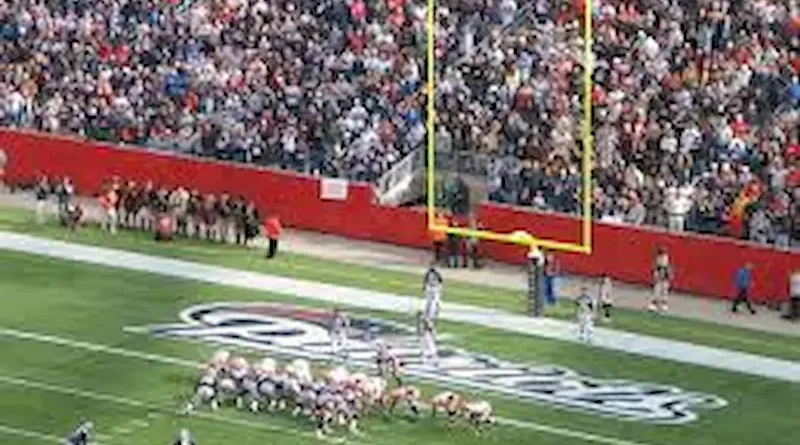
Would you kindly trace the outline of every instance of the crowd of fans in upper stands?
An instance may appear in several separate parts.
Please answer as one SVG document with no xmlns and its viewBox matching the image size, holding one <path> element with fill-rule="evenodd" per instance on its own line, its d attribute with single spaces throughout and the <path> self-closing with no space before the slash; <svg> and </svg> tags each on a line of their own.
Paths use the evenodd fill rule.
<svg viewBox="0 0 800 445">
<path fill-rule="evenodd" d="M 372 181 L 425 141 L 426 9 L 422 0 L 16 0 L 0 3 L 0 124 L 41 129 L 239 161 L 262 163 L 319 174 Z M 784 246 L 800 239 L 800 81 L 800 10 L 792 0 L 594 0 L 594 79 L 595 210 L 599 219 L 731 235 Z M 582 66 L 583 0 L 437 0 L 435 55 L 437 60 L 437 150 L 443 153 L 468 154 L 488 160 L 478 173 L 487 175 L 491 200 L 562 212 L 579 213 L 583 75 Z"/>
</svg>

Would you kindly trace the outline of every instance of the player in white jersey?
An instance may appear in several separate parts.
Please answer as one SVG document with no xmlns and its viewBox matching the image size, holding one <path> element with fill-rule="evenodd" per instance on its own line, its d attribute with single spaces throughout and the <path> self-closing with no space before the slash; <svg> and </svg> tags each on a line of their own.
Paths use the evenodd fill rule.
<svg viewBox="0 0 800 445">
<path fill-rule="evenodd" d="M 423 284 L 424 298 L 425 296 L 424 318 L 435 321 L 438 317 L 441 303 L 441 299 L 443 287 L 443 279 L 433 263 L 424 276 Z"/>
<path fill-rule="evenodd" d="M 195 445 L 195 442 L 192 437 L 188 429 L 182 429 L 179 434 L 173 445 Z"/>
<path fill-rule="evenodd" d="M 612 295 L 613 283 L 610 276 L 604 276 L 601 281 L 599 289 L 599 299 L 600 309 L 602 312 L 602 321 L 610 322 L 612 317 L 611 312 L 613 308 L 613 297 Z"/>
<path fill-rule="evenodd" d="M 348 332 L 350 325 L 349 317 L 336 307 L 334 311 L 329 334 L 330 336 L 332 352 L 336 358 L 342 361 L 347 361 L 347 350 Z"/>
<path fill-rule="evenodd" d="M 420 346 L 423 364 L 428 365 L 438 366 L 438 350 L 436 342 L 436 332 L 434 322 L 433 320 L 421 316 L 419 321 L 420 325 L 418 329 L 419 335 Z"/>
<path fill-rule="evenodd" d="M 595 300 L 588 292 L 588 288 L 584 287 L 581 290 L 581 294 L 576 300 L 577 311 L 576 311 L 578 330 L 578 339 L 589 344 L 592 340 L 594 329 L 595 304 Z"/>
</svg>

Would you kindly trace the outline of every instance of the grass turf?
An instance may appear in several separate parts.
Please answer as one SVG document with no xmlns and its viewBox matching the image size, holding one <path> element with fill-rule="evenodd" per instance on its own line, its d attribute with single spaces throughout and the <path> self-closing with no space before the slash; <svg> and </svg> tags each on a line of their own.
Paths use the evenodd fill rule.
<svg viewBox="0 0 800 445">
<path fill-rule="evenodd" d="M 113 236 L 100 231 L 97 227 L 91 226 L 73 233 L 55 225 L 36 225 L 30 212 L 0 206 L 0 229 L 50 238 L 118 248 L 133 251 L 283 276 L 300 278 L 334 284 L 406 295 L 419 295 L 420 277 L 412 274 L 331 261 L 310 256 L 283 252 L 274 261 L 263 261 L 262 252 L 197 240 L 178 240 L 168 245 L 155 243 L 149 234 L 125 231 Z M 796 337 L 733 327 L 710 322 L 691 320 L 670 315 L 658 315 L 640 311 L 618 308 L 611 328 L 615 329 L 791 360 L 800 360 L 800 352 Z M 445 300 L 521 313 L 527 309 L 522 294 L 511 290 L 486 286 L 480 286 L 454 281 L 447 281 L 445 291 Z M 562 301 L 559 305 L 548 309 L 548 316 L 561 319 L 570 319 L 574 316 L 571 302 Z"/>
<path fill-rule="evenodd" d="M 100 432 L 114 437 L 107 444 L 147 445 L 167 442 L 178 428 L 188 425 L 204 445 L 277 443 L 293 445 L 311 442 L 308 423 L 283 416 L 255 416 L 226 410 L 215 417 L 181 417 L 174 414 L 193 383 L 195 373 L 192 369 L 26 340 L 0 337 L 0 386 L 5 397 L 0 398 L 0 425 L 48 433 L 67 431 L 80 416 L 88 416 L 98 424 Z M 487 394 L 500 416 L 647 445 L 759 444 L 792 445 L 797 415 L 789 408 L 800 404 L 800 386 L 785 383 L 590 348 L 575 344 L 541 339 L 455 323 L 441 323 L 441 330 L 460 346 L 517 361 L 562 365 L 593 376 L 670 384 L 686 389 L 716 394 L 731 402 L 727 408 L 699 412 L 701 419 L 685 426 L 658 426 L 607 419 L 545 405 L 525 403 Z M 199 361 L 208 358 L 213 348 L 202 344 L 152 338 L 122 331 L 125 326 L 174 322 L 178 311 L 192 304 L 219 301 L 288 301 L 310 306 L 319 304 L 280 295 L 204 284 L 191 281 L 0 251 L 0 327 L 47 333 L 85 341 Z M 373 415 L 365 422 L 366 437 L 347 440 L 360 445 L 508 443 L 586 445 L 588 440 L 517 427 L 497 426 L 480 438 L 463 428 L 447 428 L 443 421 L 424 419 L 417 422 Z M 5 442 L 0 430 L 1 443 L 39 443 L 43 442 L 13 437 Z M 384 318 L 407 319 L 399 314 L 372 314 Z M 8 377 L 25 379 L 29 384 L 9 383 Z M 434 389 L 424 384 L 423 388 L 429 395 Z"/>
</svg>

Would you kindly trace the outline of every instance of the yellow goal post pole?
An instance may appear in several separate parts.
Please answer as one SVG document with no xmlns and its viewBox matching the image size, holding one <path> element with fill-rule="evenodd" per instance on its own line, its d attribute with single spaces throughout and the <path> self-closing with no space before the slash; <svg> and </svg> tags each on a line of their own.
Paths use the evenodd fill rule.
<svg viewBox="0 0 800 445">
<path fill-rule="evenodd" d="M 436 204 L 435 189 L 435 178 L 434 174 L 435 164 L 435 0 L 427 0 L 426 33 L 427 67 L 427 162 L 426 170 L 427 212 L 429 230 L 436 230 L 435 211 Z"/>
<path fill-rule="evenodd" d="M 582 165 L 582 246 L 588 255 L 592 252 L 593 241 L 592 237 L 593 219 L 592 211 L 593 195 L 593 155 L 594 151 L 592 130 L 593 124 L 593 104 L 592 100 L 593 86 L 594 57 L 593 48 L 593 0 L 585 0 L 584 21 L 584 53 L 583 57 L 584 71 L 584 94 L 583 101 L 584 111 L 582 131 L 583 142 Z"/>
<path fill-rule="evenodd" d="M 427 158 L 426 178 L 428 230 L 442 232 L 451 235 L 526 246 L 531 248 L 588 254 L 592 253 L 592 180 L 593 144 L 592 129 L 593 53 L 593 27 L 592 22 L 593 0 L 585 0 L 584 21 L 584 46 L 583 50 L 584 78 L 584 95 L 583 99 L 584 115 L 582 126 L 583 153 L 581 162 L 582 166 L 582 216 L 581 221 L 582 231 L 580 244 L 538 239 L 523 231 L 518 231 L 511 233 L 503 233 L 440 225 L 436 221 L 435 170 L 435 12 L 435 0 L 427 0 L 426 28 L 427 68 Z"/>
</svg>

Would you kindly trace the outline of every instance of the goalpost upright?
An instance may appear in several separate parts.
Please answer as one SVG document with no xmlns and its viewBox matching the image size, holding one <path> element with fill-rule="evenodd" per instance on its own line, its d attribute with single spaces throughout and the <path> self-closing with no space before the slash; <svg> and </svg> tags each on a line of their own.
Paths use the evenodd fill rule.
<svg viewBox="0 0 800 445">
<path fill-rule="evenodd" d="M 427 162 L 426 182 L 428 226 L 430 230 L 458 236 L 522 245 L 534 248 L 588 254 L 592 253 L 592 177 L 593 147 L 592 124 L 592 101 L 594 61 L 592 52 L 593 40 L 592 18 L 593 0 L 585 0 L 583 37 L 584 42 L 583 55 L 584 79 L 582 136 L 583 150 L 581 162 L 582 179 L 581 204 L 582 211 L 581 224 L 581 243 L 568 243 L 552 240 L 540 239 L 525 233 L 499 233 L 491 231 L 452 227 L 437 224 L 435 216 L 436 209 L 435 182 L 435 127 L 436 123 L 435 110 L 435 0 L 427 0 L 426 28 L 427 32 Z"/>
</svg>

